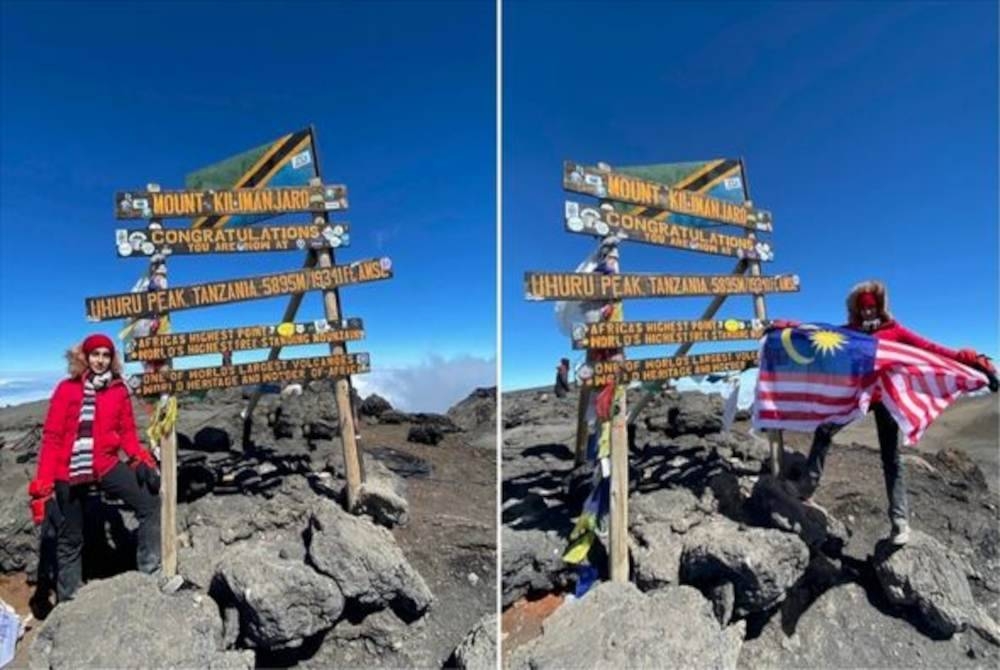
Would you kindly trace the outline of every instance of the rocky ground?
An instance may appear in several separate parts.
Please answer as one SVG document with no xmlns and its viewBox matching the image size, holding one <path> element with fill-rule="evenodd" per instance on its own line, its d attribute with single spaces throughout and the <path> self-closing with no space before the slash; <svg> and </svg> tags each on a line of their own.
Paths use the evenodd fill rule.
<svg viewBox="0 0 1000 670">
<path fill-rule="evenodd" d="M 46 585 L 47 557 L 39 570 L 39 534 L 28 514 L 26 485 L 33 474 L 46 402 L 0 409 L 0 590 L 0 597 L 29 622 L 12 667 L 288 667 L 492 667 L 496 646 L 495 389 L 479 389 L 444 415 L 403 413 L 374 395 L 360 404 L 365 481 L 358 517 L 343 511 L 344 467 L 332 394 L 326 384 L 314 384 L 298 396 L 265 396 L 255 412 L 250 443 L 244 444 L 240 412 L 246 402 L 238 389 L 182 400 L 178 429 L 179 456 L 178 569 L 184 583 L 134 573 L 134 523 L 129 513 L 113 500 L 96 500 L 90 509 L 85 568 L 88 581 L 75 600 L 52 608 Z M 135 404 L 142 424 L 146 413 Z"/>
<path fill-rule="evenodd" d="M 645 410 L 635 429 L 630 457 L 630 584 L 602 583 L 578 600 L 571 595 L 577 575 L 559 560 L 587 489 L 587 472 L 573 467 L 576 394 L 560 399 L 541 389 L 504 394 L 503 412 L 501 540 L 503 659 L 511 668 L 598 667 L 684 667 L 725 668 L 812 667 L 893 668 L 996 667 L 1000 660 L 1000 521 L 997 503 L 998 412 L 995 395 L 966 399 L 949 409 L 929 431 L 921 446 L 904 455 L 914 531 L 910 545 L 894 551 L 881 541 L 889 532 L 884 485 L 874 429 L 862 423 L 837 435 L 814 507 L 803 506 L 784 481 L 799 477 L 811 436 L 786 433 L 785 473 L 778 481 L 767 474 L 768 443 L 751 434 L 746 415 L 739 417 L 730 433 L 721 433 L 721 398 L 697 393 L 666 392 Z"/>
</svg>

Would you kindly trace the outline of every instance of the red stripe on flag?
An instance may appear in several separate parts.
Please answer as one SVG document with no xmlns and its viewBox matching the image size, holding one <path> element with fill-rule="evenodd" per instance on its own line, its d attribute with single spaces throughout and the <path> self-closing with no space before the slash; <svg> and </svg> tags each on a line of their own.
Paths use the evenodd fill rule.
<svg viewBox="0 0 1000 670">
<path fill-rule="evenodd" d="M 849 417 L 856 409 L 852 407 L 850 412 L 828 413 L 824 413 L 797 411 L 788 411 L 764 409 L 758 410 L 758 416 L 762 419 L 781 421 L 794 421 L 799 420 L 808 421 L 829 422 L 835 419 L 841 419 Z"/>
<path fill-rule="evenodd" d="M 921 417 L 913 413 L 906 405 L 897 389 L 890 379 L 886 379 L 883 388 L 884 392 L 890 397 L 897 408 L 906 418 L 906 422 L 915 429 L 922 424 Z"/>
<path fill-rule="evenodd" d="M 756 398 L 764 400 L 771 400 L 777 402 L 785 401 L 794 402 L 813 402 L 833 406 L 853 406 L 857 404 L 857 399 L 855 396 L 833 397 L 814 393 L 769 391 L 757 391 Z"/>
</svg>

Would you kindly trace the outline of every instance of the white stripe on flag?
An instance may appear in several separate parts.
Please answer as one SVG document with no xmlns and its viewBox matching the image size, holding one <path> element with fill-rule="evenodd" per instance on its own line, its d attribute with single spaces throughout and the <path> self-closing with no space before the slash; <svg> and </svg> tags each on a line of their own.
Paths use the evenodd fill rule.
<svg viewBox="0 0 1000 670">
<path fill-rule="evenodd" d="M 829 385 L 814 383 L 791 381 L 771 381 L 759 380 L 757 389 L 767 392 L 802 393 L 807 393 L 835 398 L 851 398 L 859 393 L 859 389 L 855 387 Z"/>
</svg>

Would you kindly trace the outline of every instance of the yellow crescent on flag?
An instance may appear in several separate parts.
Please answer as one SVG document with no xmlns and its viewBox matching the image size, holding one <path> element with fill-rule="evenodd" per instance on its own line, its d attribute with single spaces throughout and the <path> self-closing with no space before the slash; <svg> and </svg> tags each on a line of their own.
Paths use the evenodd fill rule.
<svg viewBox="0 0 1000 670">
<path fill-rule="evenodd" d="M 782 330 L 781 336 L 781 340 L 784 348 L 792 360 L 801 365 L 807 365 L 815 360 L 815 356 L 808 358 L 796 351 L 792 343 L 791 338 L 792 328 L 786 328 Z"/>
</svg>

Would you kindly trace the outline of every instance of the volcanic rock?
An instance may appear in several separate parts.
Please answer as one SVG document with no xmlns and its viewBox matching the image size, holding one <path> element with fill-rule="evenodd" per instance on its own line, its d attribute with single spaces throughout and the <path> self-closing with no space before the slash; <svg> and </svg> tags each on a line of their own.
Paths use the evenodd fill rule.
<svg viewBox="0 0 1000 670">
<path fill-rule="evenodd" d="M 932 634 L 948 637 L 973 625 L 1000 645 L 1000 628 L 981 611 L 974 600 L 966 575 L 970 570 L 963 559 L 931 536 L 914 529 L 909 543 L 902 547 L 894 547 L 884 540 L 876 546 L 874 560 L 875 571 L 888 599 L 894 604 L 912 609 Z"/>
<path fill-rule="evenodd" d="M 432 604 L 433 596 L 420 575 L 408 562 L 389 531 L 362 518 L 349 515 L 333 503 L 316 506 L 310 520 L 311 537 L 308 548 L 309 561 L 315 568 L 335 581 L 346 598 L 372 610 L 391 606 L 395 612 L 410 621 L 418 617 Z"/>
<path fill-rule="evenodd" d="M 484 617 L 476 624 L 455 650 L 452 656 L 453 665 L 460 670 L 493 670 L 496 666 L 497 632 L 498 617 L 495 613 Z"/>
<path fill-rule="evenodd" d="M 296 558 L 283 558 L 284 551 L 281 545 L 262 541 L 253 541 L 230 549 L 220 561 L 217 569 L 216 584 L 225 588 L 239 609 L 242 638 L 252 647 L 277 648 L 300 645 L 305 638 L 332 627 L 339 617 L 344 607 L 344 597 L 336 583 Z"/>
<path fill-rule="evenodd" d="M 809 551 L 805 544 L 795 535 L 772 529 L 742 527 L 727 519 L 718 517 L 693 529 L 684 536 L 684 547 L 681 557 L 680 575 L 682 583 L 694 585 L 707 594 L 723 584 L 730 583 L 734 589 L 733 615 L 741 618 L 752 612 L 768 610 L 782 601 L 786 593 L 805 572 L 809 562 Z"/>
<path fill-rule="evenodd" d="M 544 622 L 542 635 L 517 654 L 515 667 L 529 667 L 536 670 L 553 668 L 734 668 L 743 639 L 743 623 L 722 630 L 710 605 L 695 589 L 683 586 L 666 588 L 646 595 L 629 583 L 606 582 L 599 585 L 580 600 L 563 606 Z"/>
<path fill-rule="evenodd" d="M 29 651 L 31 668 L 134 667 L 140 664 L 145 667 L 254 668 L 253 651 L 224 651 L 222 645 L 222 622 L 216 605 L 210 598 L 185 591 L 170 595 L 161 594 L 155 578 L 135 572 L 127 572 L 110 579 L 91 582 L 80 589 L 74 599 L 56 607 L 42 625 Z"/>
<path fill-rule="evenodd" d="M 379 417 L 385 412 L 393 409 L 391 404 L 387 400 L 376 394 L 371 394 L 361 402 L 358 412 L 361 416 L 372 417 Z"/>
</svg>

